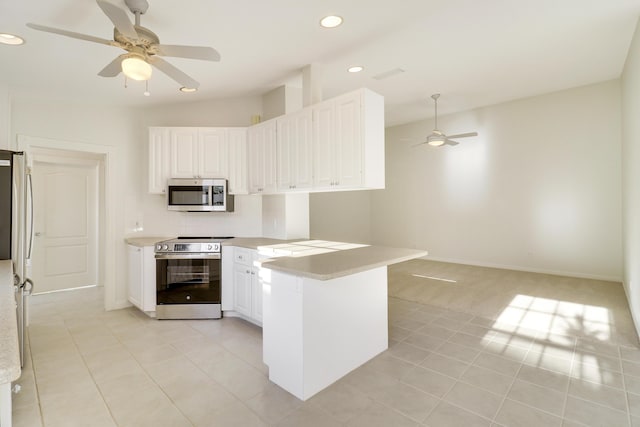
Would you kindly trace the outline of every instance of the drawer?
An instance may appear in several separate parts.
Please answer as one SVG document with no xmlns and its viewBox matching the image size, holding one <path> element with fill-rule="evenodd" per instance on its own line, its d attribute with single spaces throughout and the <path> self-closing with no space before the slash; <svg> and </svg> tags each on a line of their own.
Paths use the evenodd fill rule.
<svg viewBox="0 0 640 427">
<path fill-rule="evenodd" d="M 252 251 L 248 249 L 240 248 L 235 247 L 234 252 L 234 262 L 249 266 L 253 265 L 252 264 Z"/>
</svg>

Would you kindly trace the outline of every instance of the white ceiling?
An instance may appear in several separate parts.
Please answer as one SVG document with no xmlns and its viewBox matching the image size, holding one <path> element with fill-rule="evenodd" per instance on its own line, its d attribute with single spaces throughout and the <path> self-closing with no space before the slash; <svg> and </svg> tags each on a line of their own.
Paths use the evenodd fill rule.
<svg viewBox="0 0 640 427">
<path fill-rule="evenodd" d="M 0 45 L 0 83 L 6 83 L 15 97 L 43 97 L 97 104 L 140 106 L 262 94 L 285 83 L 300 84 L 300 70 L 307 64 L 319 64 L 323 71 L 323 97 L 328 98 L 359 87 L 368 87 L 386 97 L 386 125 L 400 124 L 433 116 L 430 93 L 443 93 L 438 106 L 444 114 L 617 78 L 621 73 L 640 10 L 640 0 L 267 0 L 149 0 L 150 6 L 140 23 L 160 36 L 161 43 L 212 46 L 222 54 L 221 63 L 174 58 L 166 59 L 200 82 L 200 90 L 194 94 L 179 93 L 178 84 L 156 70 L 150 82 L 151 97 L 143 97 L 144 83 L 130 82 L 125 90 L 123 77 L 103 78 L 96 73 L 123 51 L 117 48 L 36 31 L 24 25 L 29 22 L 112 39 L 112 24 L 93 0 L 0 1 L 0 31 L 20 34 L 28 41 L 21 47 Z M 344 25 L 332 30 L 320 28 L 318 20 L 329 13 L 344 16 Z M 379 81 L 372 77 L 398 67 L 406 72 Z M 346 69 L 354 64 L 366 67 L 360 74 L 348 74 Z M 110 0 L 124 6 L 125 0 Z"/>
</svg>

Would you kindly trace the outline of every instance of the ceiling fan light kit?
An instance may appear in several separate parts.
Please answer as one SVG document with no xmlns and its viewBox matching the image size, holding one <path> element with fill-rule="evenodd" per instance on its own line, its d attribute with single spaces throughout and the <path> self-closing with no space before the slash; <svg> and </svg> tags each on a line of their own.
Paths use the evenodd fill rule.
<svg viewBox="0 0 640 427">
<path fill-rule="evenodd" d="M 16 46 L 24 44 L 24 39 L 20 37 L 13 34 L 5 33 L 0 33 L 0 43 L 8 45 L 11 45 Z"/>
<path fill-rule="evenodd" d="M 145 81 L 150 79 L 152 74 L 152 67 L 144 59 L 141 55 L 131 53 L 124 56 L 126 57 L 121 62 L 122 73 L 129 78 L 138 81 Z"/>
<path fill-rule="evenodd" d="M 116 58 L 97 74 L 103 77 L 114 77 L 122 72 L 126 78 L 139 81 L 147 81 L 151 78 L 153 66 L 179 84 L 183 93 L 188 91 L 181 88 L 188 88 L 195 90 L 199 87 L 199 83 L 177 68 L 160 57 L 164 56 L 213 61 L 220 61 L 220 55 L 216 50 L 210 47 L 199 46 L 165 45 L 161 44 L 157 35 L 150 30 L 140 25 L 140 16 L 146 12 L 149 6 L 147 0 L 125 0 L 126 6 L 135 17 L 135 24 L 132 23 L 126 10 L 106 0 L 96 0 L 97 4 L 114 25 L 114 40 L 109 40 L 87 35 L 31 23 L 26 24 L 31 28 L 38 30 L 96 43 L 104 44 L 124 49 L 127 53 Z"/>
</svg>

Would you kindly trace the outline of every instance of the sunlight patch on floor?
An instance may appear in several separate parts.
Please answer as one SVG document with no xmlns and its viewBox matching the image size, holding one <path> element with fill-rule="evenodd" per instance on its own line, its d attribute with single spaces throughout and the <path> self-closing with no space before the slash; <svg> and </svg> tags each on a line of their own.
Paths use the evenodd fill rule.
<svg viewBox="0 0 640 427">
<path fill-rule="evenodd" d="M 413 277 L 424 278 L 428 279 L 441 281 L 451 283 L 457 283 L 457 281 L 455 280 L 442 278 L 438 277 L 428 276 L 416 274 L 412 274 Z"/>
<path fill-rule="evenodd" d="M 499 340 L 503 346 L 504 353 L 514 356 L 520 353 L 524 344 L 529 343 L 525 361 L 539 367 L 589 381 L 600 383 L 605 382 L 612 374 L 604 369 L 608 367 L 606 357 L 587 351 L 576 352 L 576 338 L 593 342 L 608 342 L 612 337 L 611 314 L 607 308 L 527 295 L 518 294 L 496 319 L 492 327 L 492 336 L 486 338 L 495 342 L 496 334 L 504 333 L 512 335 Z"/>
</svg>

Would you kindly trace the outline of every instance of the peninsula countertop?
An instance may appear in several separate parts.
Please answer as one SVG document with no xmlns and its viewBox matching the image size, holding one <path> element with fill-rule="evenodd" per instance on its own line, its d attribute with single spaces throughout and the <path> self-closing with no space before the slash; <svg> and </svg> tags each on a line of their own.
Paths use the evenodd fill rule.
<svg viewBox="0 0 640 427">
<path fill-rule="evenodd" d="M 285 256 L 260 260 L 261 267 L 279 271 L 293 275 L 324 281 L 346 276 L 384 266 L 406 261 L 428 255 L 428 251 L 411 249 L 379 246 L 361 246 L 361 247 L 303 256 Z"/>
<path fill-rule="evenodd" d="M 0 323 L 4 326 L 0 331 L 0 384 L 10 383 L 20 377 L 21 373 L 18 338 L 15 297 L 14 293 L 12 260 L 2 260 L 0 263 Z"/>
</svg>

